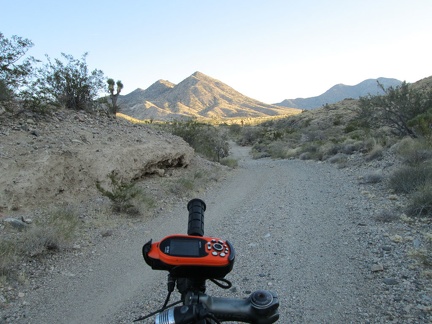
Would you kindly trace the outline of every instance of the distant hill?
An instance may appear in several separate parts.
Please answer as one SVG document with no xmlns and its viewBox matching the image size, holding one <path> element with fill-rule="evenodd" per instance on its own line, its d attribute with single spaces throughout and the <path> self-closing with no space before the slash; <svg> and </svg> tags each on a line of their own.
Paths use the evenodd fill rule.
<svg viewBox="0 0 432 324">
<path fill-rule="evenodd" d="M 375 95 L 384 93 L 378 85 L 377 81 L 384 86 L 384 88 L 399 86 L 402 82 L 396 79 L 386 78 L 379 78 L 377 79 L 368 79 L 354 86 L 350 86 L 342 84 L 338 84 L 332 87 L 324 93 L 318 96 L 307 98 L 287 99 L 274 105 L 303 109 L 312 109 L 321 107 L 326 104 L 330 104 L 338 102 L 348 98 L 358 99 L 359 97 L 369 95 L 367 94 Z"/>
<path fill-rule="evenodd" d="M 122 113 L 138 119 L 170 120 L 174 119 L 195 117 L 212 118 L 236 118 L 263 117 L 283 115 L 299 113 L 298 109 L 287 108 L 263 103 L 243 95 L 227 85 L 200 72 L 196 72 L 176 85 L 168 81 L 160 80 L 156 82 L 146 89 L 137 89 L 126 95 L 119 97 L 118 103 Z"/>
</svg>

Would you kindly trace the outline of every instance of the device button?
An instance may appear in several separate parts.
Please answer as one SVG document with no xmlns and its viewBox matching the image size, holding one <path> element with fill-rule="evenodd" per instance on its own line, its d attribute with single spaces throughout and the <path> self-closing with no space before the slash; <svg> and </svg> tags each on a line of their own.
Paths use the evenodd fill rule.
<svg viewBox="0 0 432 324">
<path fill-rule="evenodd" d="M 226 254 L 223 252 L 221 253 L 220 254 L 221 257 L 225 257 Z"/>
<path fill-rule="evenodd" d="M 213 251 L 212 254 L 213 256 L 217 256 L 219 254 L 215 251 Z"/>
<path fill-rule="evenodd" d="M 218 243 L 215 243 L 213 246 L 213 248 L 217 251 L 222 251 L 224 249 L 222 244 Z"/>
<path fill-rule="evenodd" d="M 212 245 L 211 244 L 209 241 L 207 244 L 207 249 L 210 250 L 211 250 Z"/>
</svg>

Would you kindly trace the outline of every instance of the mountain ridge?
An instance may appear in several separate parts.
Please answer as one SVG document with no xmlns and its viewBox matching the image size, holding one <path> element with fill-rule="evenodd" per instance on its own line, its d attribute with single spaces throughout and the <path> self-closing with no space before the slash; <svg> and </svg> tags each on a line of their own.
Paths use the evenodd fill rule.
<svg viewBox="0 0 432 324">
<path fill-rule="evenodd" d="M 246 96 L 240 93 L 224 83 L 201 72 L 197 71 L 176 85 L 166 80 L 158 80 L 145 90 L 141 89 L 137 89 L 126 95 L 119 97 L 118 103 L 121 108 L 121 112 L 134 118 L 141 119 L 168 120 L 186 118 L 247 118 L 264 117 L 295 114 L 300 113 L 301 110 L 288 107 L 281 107 L 264 103 Z"/>
<path fill-rule="evenodd" d="M 326 104 L 332 104 L 343 100 L 347 98 L 358 99 L 359 97 L 369 95 L 367 94 L 376 95 L 383 94 L 382 89 L 378 86 L 378 82 L 386 88 L 400 85 L 403 82 L 397 79 L 380 77 L 376 79 L 367 79 L 353 86 L 347 85 L 341 83 L 335 85 L 322 94 L 317 96 L 306 98 L 286 99 L 279 103 L 275 103 L 274 105 L 285 107 L 304 109 L 313 109 L 318 108 Z"/>
</svg>

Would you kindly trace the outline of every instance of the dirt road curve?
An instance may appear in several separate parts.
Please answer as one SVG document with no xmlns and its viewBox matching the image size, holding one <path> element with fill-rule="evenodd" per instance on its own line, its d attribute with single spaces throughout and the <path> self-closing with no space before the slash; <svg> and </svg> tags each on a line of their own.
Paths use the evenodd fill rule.
<svg viewBox="0 0 432 324">
<path fill-rule="evenodd" d="M 208 191 L 202 198 L 208 204 L 205 216 L 205 235 L 227 238 L 236 247 L 237 257 L 233 271 L 226 277 L 233 282 L 234 289 L 225 292 L 209 283 L 208 292 L 213 295 L 243 298 L 252 291 L 262 288 L 276 291 L 280 299 L 281 323 L 341 323 L 374 321 L 371 313 L 372 291 L 368 286 L 363 254 L 364 248 L 359 238 L 362 233 L 361 223 L 366 222 L 367 216 L 357 187 L 342 173 L 330 165 L 294 160 L 250 160 L 246 148 L 237 148 L 235 154 L 240 157 L 240 167 L 217 187 Z M 46 283 L 26 297 L 28 304 L 27 319 L 22 323 L 129 323 L 133 319 L 162 305 L 166 292 L 166 272 L 151 270 L 141 258 L 141 246 L 151 238 L 157 240 L 171 233 L 186 233 L 187 219 L 186 200 L 172 210 L 163 209 L 158 217 L 145 224 L 133 226 L 106 239 L 105 245 L 90 252 L 83 263 L 72 259 L 70 263 L 52 271 L 52 275 Z M 177 300 L 179 295 L 173 295 L 171 301 Z"/>
</svg>

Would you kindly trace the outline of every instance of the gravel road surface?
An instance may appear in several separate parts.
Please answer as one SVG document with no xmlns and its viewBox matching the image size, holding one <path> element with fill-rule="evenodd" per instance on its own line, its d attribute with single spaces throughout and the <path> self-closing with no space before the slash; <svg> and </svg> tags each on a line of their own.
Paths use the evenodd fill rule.
<svg viewBox="0 0 432 324">
<path fill-rule="evenodd" d="M 296 160 L 249 159 L 247 148 L 236 148 L 235 153 L 239 158 L 239 168 L 229 173 L 228 177 L 200 197 L 208 204 L 205 216 L 205 235 L 225 238 L 235 246 L 237 259 L 233 270 L 227 277 L 233 284 L 232 290 L 223 290 L 209 283 L 207 292 L 211 295 L 244 298 L 257 289 L 268 289 L 278 293 L 280 301 L 280 323 L 357 323 L 374 322 L 373 305 L 373 288 L 367 278 L 370 270 L 365 261 L 365 242 L 361 239 L 368 216 L 365 199 L 359 192 L 358 185 L 332 165 Z M 172 208 L 162 208 L 158 216 L 143 224 L 133 223 L 120 233 L 115 233 L 92 250 L 79 257 L 71 257 L 59 265 L 39 288 L 26 295 L 26 319 L 20 323 L 130 323 L 133 319 L 160 307 L 166 296 L 166 273 L 162 271 L 152 271 L 141 258 L 141 246 L 151 238 L 158 240 L 171 233 L 186 233 L 188 213 L 185 200 Z M 178 300 L 178 294 L 173 294 L 171 301 Z"/>
</svg>

